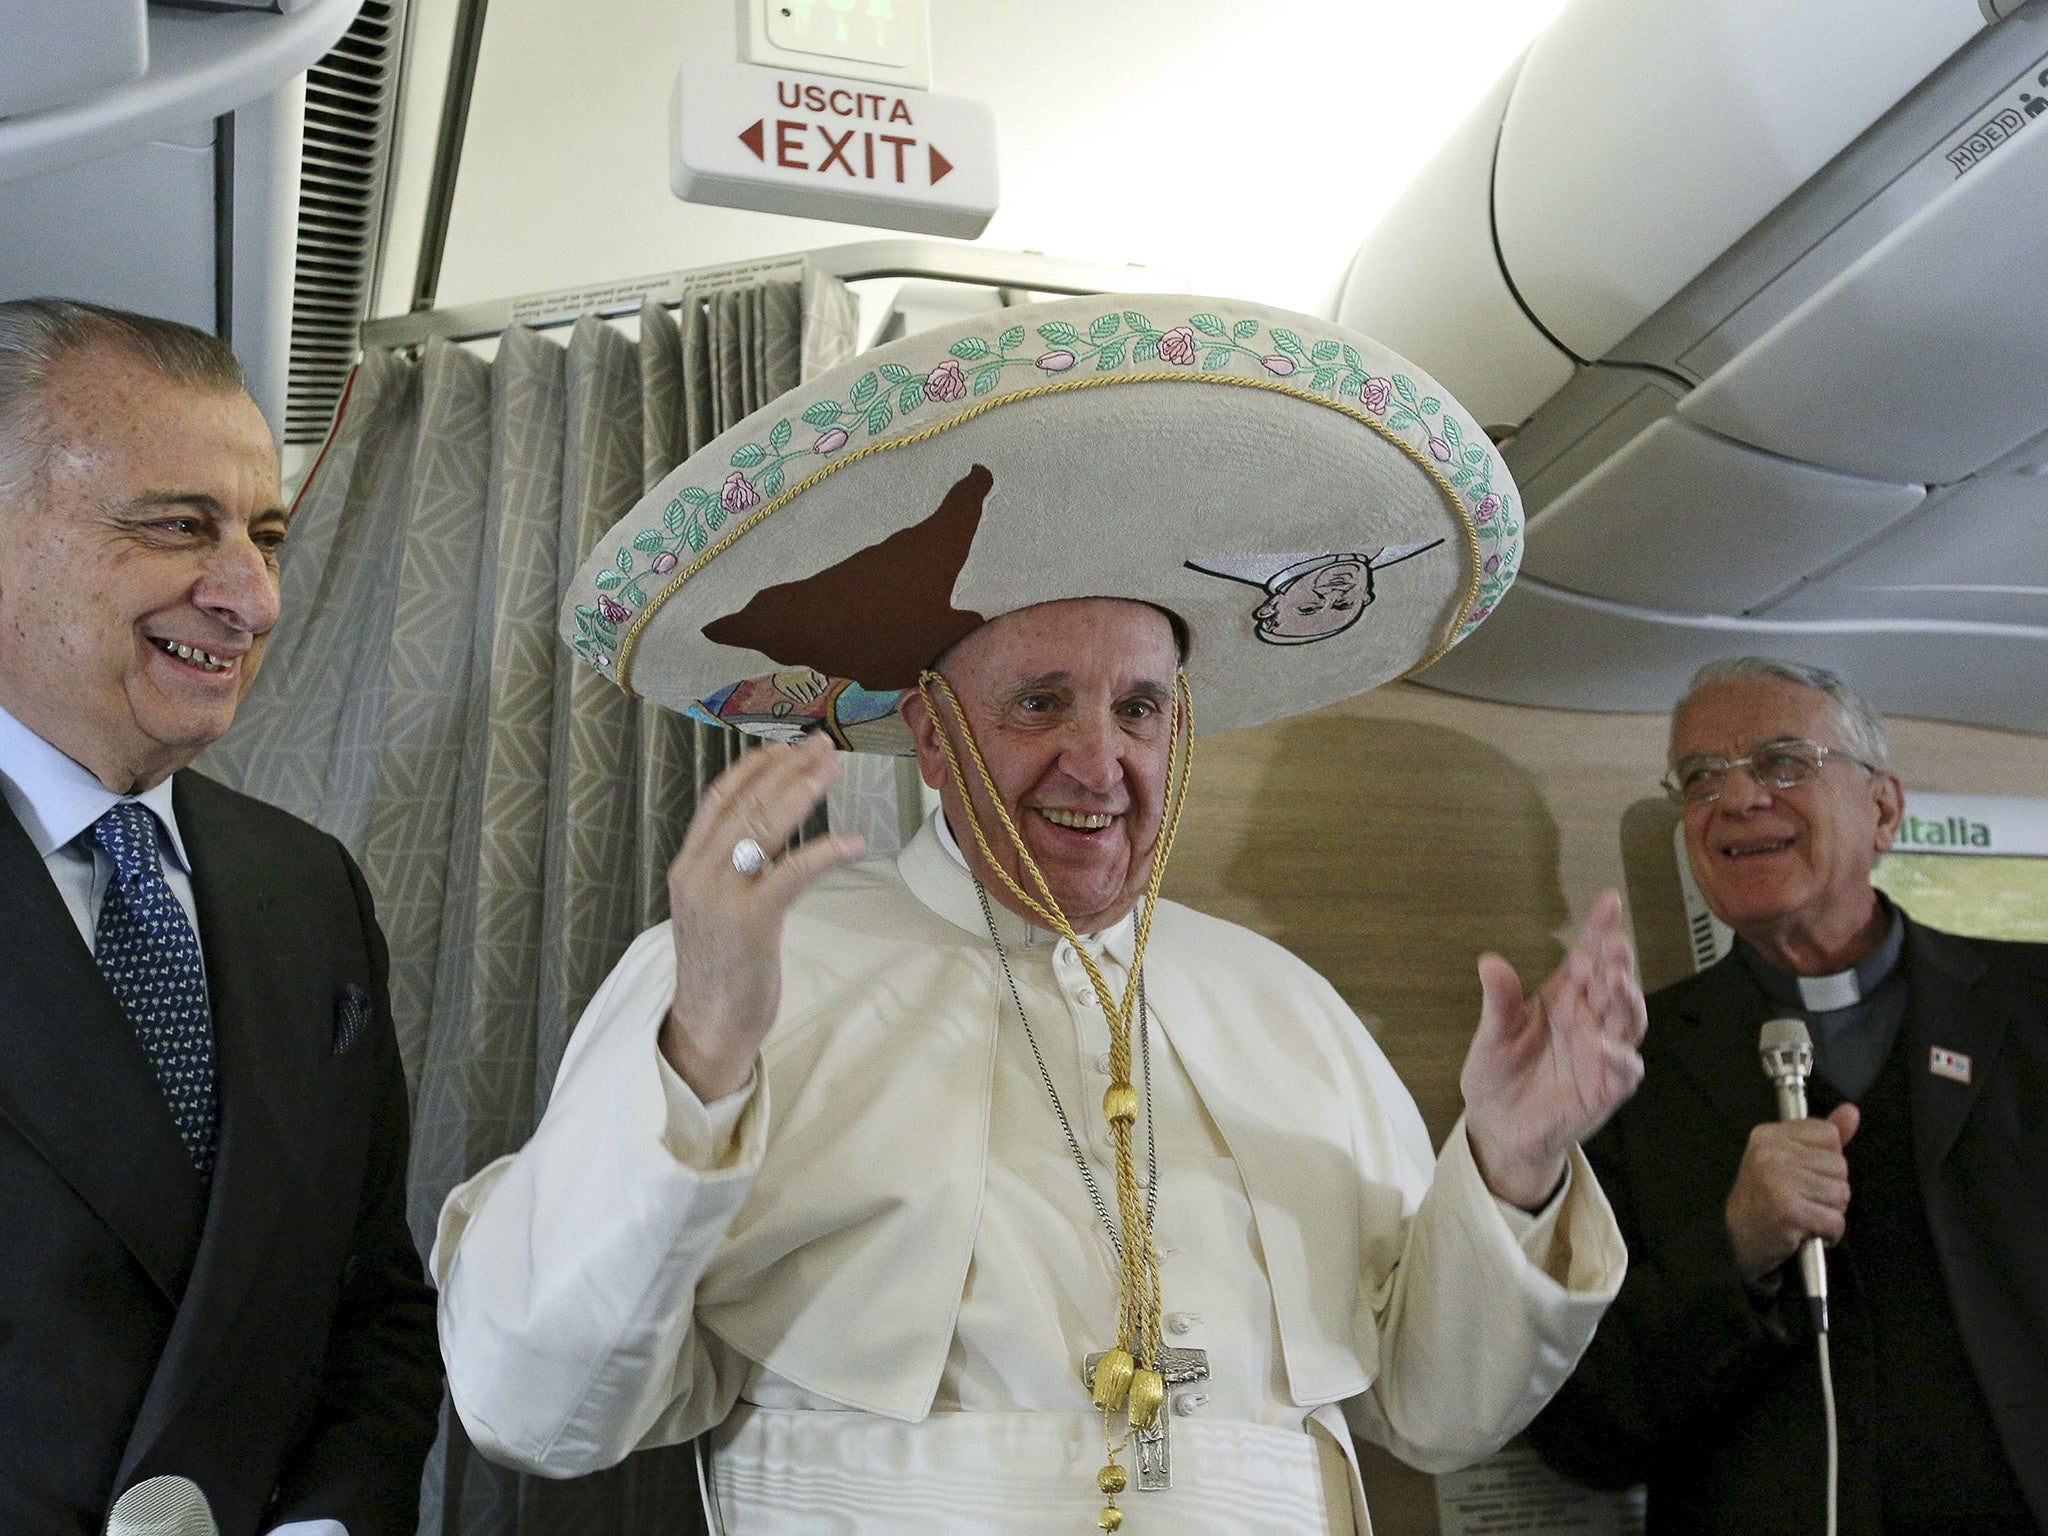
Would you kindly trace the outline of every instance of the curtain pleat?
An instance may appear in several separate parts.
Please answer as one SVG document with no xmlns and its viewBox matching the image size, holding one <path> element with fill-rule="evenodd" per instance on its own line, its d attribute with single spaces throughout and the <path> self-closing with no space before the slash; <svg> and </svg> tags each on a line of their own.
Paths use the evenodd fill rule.
<svg viewBox="0 0 2048 1536">
<path fill-rule="evenodd" d="M 450 873 L 456 793 L 460 778 L 480 569 L 478 531 L 486 518 L 492 393 L 489 368 L 475 357 L 446 345 L 430 348 L 422 369 L 413 483 L 396 579 L 380 608 L 386 649 L 382 698 L 374 705 L 383 728 L 337 761 L 357 760 L 339 799 L 366 823 L 360 851 L 391 951 L 393 1015 L 404 1059 L 417 1064 L 427 1048 Z M 365 703 L 352 730 L 366 728 L 373 706 Z"/>
<path fill-rule="evenodd" d="M 541 1033 L 535 1047 L 541 1081 L 551 1085 L 571 1024 L 639 928 L 639 887 L 631 872 L 636 811 L 634 701 L 559 644 L 554 648 L 555 690 L 542 932 Z M 599 540 L 641 495 L 641 390 L 635 346 L 611 326 L 588 316 L 576 324 L 568 350 L 567 430 L 564 454 L 564 507 L 559 529 L 558 600 Z"/>
<path fill-rule="evenodd" d="M 632 864 L 637 890 L 639 924 L 646 927 L 665 920 L 669 912 L 666 869 L 681 843 L 699 792 L 714 774 L 703 774 L 697 742 L 712 733 L 671 711 L 641 700 L 637 706 L 636 844 Z M 641 376 L 642 436 L 641 487 L 648 491 L 700 444 L 691 440 L 685 399 L 686 381 L 681 328 L 661 305 L 649 301 L 641 311 L 639 356 Z"/>
<path fill-rule="evenodd" d="M 667 916 L 666 871 L 704 787 L 738 755 L 744 740 L 630 698 L 573 659 L 554 634 L 561 594 L 595 542 L 681 459 L 803 377 L 853 355 L 858 302 L 841 282 L 809 278 L 687 298 L 673 317 L 656 303 L 642 309 L 638 338 L 591 317 L 577 323 L 566 343 L 515 326 L 488 359 L 460 345 L 430 342 L 417 363 L 387 352 L 365 355 L 295 512 L 281 579 L 285 616 L 233 731 L 202 760 L 205 771 L 332 830 L 364 866 L 390 947 L 393 1015 L 414 1098 L 409 1216 L 424 1253 L 448 1189 L 530 1136 L 581 1008 L 636 933 Z M 482 1459 L 449 1409 L 422 1491 L 424 1536 L 688 1536 L 703 1529 L 689 1446 L 638 1453 L 604 1474 L 560 1482 L 521 1476 Z"/>
</svg>

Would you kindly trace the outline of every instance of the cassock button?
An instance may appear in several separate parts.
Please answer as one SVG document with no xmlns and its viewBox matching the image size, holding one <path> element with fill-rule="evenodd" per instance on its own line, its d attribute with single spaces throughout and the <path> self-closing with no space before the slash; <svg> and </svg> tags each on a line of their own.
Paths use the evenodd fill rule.
<svg viewBox="0 0 2048 1536">
<path fill-rule="evenodd" d="M 1166 1319 L 1166 1328 L 1175 1335 L 1186 1335 L 1202 1322 L 1198 1314 L 1187 1312 L 1175 1312 Z"/>
<path fill-rule="evenodd" d="M 1111 1071 L 1111 1059 L 1108 1053 L 1102 1053 L 1097 1056 L 1094 1063 L 1096 1072 L 1102 1075 L 1109 1075 Z"/>
<path fill-rule="evenodd" d="M 1174 1412 L 1181 1416 L 1193 1416 L 1209 1401 L 1208 1394 L 1202 1393 L 1186 1393 L 1175 1399 Z"/>
</svg>

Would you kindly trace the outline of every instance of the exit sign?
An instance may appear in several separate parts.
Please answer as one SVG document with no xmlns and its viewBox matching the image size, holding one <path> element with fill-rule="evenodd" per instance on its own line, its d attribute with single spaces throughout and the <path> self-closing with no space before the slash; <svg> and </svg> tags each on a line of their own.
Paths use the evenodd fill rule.
<svg viewBox="0 0 2048 1536">
<path fill-rule="evenodd" d="M 686 201 L 971 239 L 983 232 L 999 202 L 993 117 L 980 101 L 846 79 L 738 64 L 689 60 L 678 72 L 672 111 L 671 182 L 675 195 Z"/>
</svg>

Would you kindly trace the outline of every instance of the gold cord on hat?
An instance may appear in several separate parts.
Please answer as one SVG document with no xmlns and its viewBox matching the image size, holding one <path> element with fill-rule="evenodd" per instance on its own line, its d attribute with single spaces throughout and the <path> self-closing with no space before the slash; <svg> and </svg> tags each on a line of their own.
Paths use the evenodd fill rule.
<svg viewBox="0 0 2048 1536">
<path fill-rule="evenodd" d="M 1141 1103 L 1131 1079 L 1133 1019 L 1138 1002 L 1143 960 L 1165 867 L 1183 805 L 1192 756 L 1192 702 L 1184 672 L 1177 671 L 1169 741 L 1166 802 L 1135 930 L 1133 956 L 1122 999 L 1115 999 L 1097 964 L 1083 945 L 1005 807 L 955 691 L 944 675 L 929 669 L 918 677 L 918 692 L 934 721 L 953 781 L 966 806 L 970 830 L 985 863 L 1033 917 L 1068 941 L 1085 969 L 1110 1029 L 1110 1085 L 1104 1093 L 1103 1110 L 1112 1138 L 1117 1203 L 1123 1237 L 1119 1245 L 1119 1315 L 1115 1345 L 1097 1361 L 1092 1386 L 1093 1402 L 1104 1418 L 1107 1463 L 1096 1478 L 1106 1502 L 1096 1523 L 1103 1532 L 1118 1531 L 1124 1517 L 1115 1500 L 1128 1484 L 1117 1458 L 1137 1430 L 1151 1427 L 1164 1407 L 1165 1383 L 1158 1368 L 1162 1309 L 1158 1262 L 1148 1209 L 1139 1194 L 1132 1134 Z M 994 856 L 949 734 L 934 703 L 933 691 L 943 694 L 987 798 L 1037 896 L 1027 892 Z M 1115 1436 L 1112 1416 L 1121 1409 L 1128 1424 L 1121 1439 Z"/>
</svg>

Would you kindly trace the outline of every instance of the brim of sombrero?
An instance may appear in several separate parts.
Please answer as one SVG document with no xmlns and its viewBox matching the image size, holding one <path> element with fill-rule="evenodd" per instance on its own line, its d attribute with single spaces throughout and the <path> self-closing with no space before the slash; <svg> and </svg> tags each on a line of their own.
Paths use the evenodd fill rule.
<svg viewBox="0 0 2048 1536">
<path fill-rule="evenodd" d="M 894 704 L 944 646 L 981 623 L 1035 604 L 1094 596 L 1139 600 L 1173 612 L 1188 631 L 1187 672 L 1202 730 L 1252 726 L 1354 695 L 1427 665 L 1476 626 L 1507 592 L 1520 559 L 1522 516 L 1509 472 L 1483 431 L 1439 385 L 1401 357 L 1333 323 L 1231 301 L 1165 295 L 1074 300 L 1003 310 L 898 341 L 812 379 L 736 425 L 672 472 L 603 538 L 564 598 L 562 633 L 581 657 L 628 691 L 699 718 L 785 740 L 821 728 L 846 747 L 900 753 L 910 746 Z"/>
</svg>

